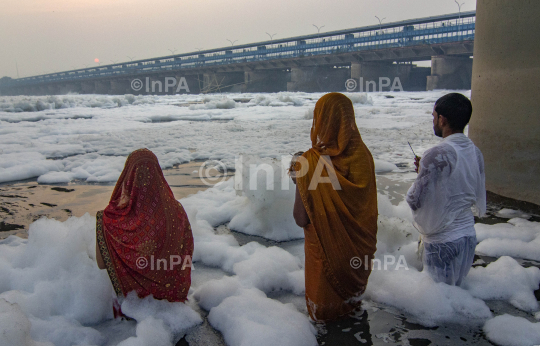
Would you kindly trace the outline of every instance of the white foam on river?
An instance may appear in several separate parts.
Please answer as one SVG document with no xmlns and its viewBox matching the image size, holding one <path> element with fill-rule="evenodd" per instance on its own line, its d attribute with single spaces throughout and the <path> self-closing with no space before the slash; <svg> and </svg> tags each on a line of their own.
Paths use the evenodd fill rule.
<svg viewBox="0 0 540 346">
<path fill-rule="evenodd" d="M 267 190 L 264 175 L 257 175 L 256 190 L 249 190 L 249 178 L 238 173 L 244 188 L 235 190 L 234 178 L 181 200 L 189 216 L 195 239 L 193 283 L 187 304 L 164 302 L 130 296 L 122 305 L 123 311 L 138 321 L 112 321 L 112 288 L 106 272 L 97 268 L 95 261 L 95 219 L 87 214 L 63 222 L 42 218 L 30 226 L 28 241 L 12 236 L 0 241 L 0 345 L 170 345 L 202 323 L 201 310 L 209 311 L 208 320 L 230 345 L 316 345 L 316 331 L 304 307 L 270 298 L 274 292 L 285 291 L 301 300 L 305 291 L 303 246 L 291 240 L 303 238 L 303 231 L 295 225 L 292 216 L 294 188 L 282 190 L 280 176 L 276 176 L 274 190 Z M 245 154 L 245 163 L 268 164 L 278 169 L 280 156 L 309 148 L 310 113 L 321 94 L 297 93 L 249 94 L 162 96 L 119 96 L 73 95 L 54 97 L 0 97 L 0 182 L 34 178 L 43 183 L 67 182 L 75 179 L 91 182 L 115 182 L 130 151 L 144 146 L 155 152 L 164 168 L 195 159 L 215 159 L 232 168 L 236 155 Z M 386 256 L 404 257 L 408 268 L 373 270 L 364 299 L 388 306 L 405 313 L 410 319 L 426 326 L 450 324 L 484 327 L 487 337 L 496 343 L 521 345 L 540 341 L 538 323 L 531 322 L 539 309 L 534 293 L 540 282 L 540 270 L 534 267 L 524 268 L 512 257 L 539 260 L 540 224 L 517 218 L 493 226 L 477 224 L 479 253 L 500 258 L 487 266 L 472 269 L 462 288 L 433 282 L 422 270 L 416 254 L 418 233 L 411 223 L 410 211 L 405 203 L 391 200 L 385 191 L 379 191 L 379 228 L 376 258 L 384 262 Z M 431 114 L 433 102 L 445 92 L 383 93 L 354 95 L 356 118 L 363 138 L 375 157 L 379 172 L 392 172 L 392 179 L 405 186 L 411 183 L 412 154 L 406 141 L 420 154 L 439 140 L 432 135 Z M 511 316 L 494 316 L 486 304 L 490 300 L 505 300 L 532 317 L 528 320 Z M 233 234 L 215 231 L 223 223 L 235 231 L 254 236 L 251 242 L 241 244 Z M 267 240 L 290 242 L 272 245 Z"/>
</svg>

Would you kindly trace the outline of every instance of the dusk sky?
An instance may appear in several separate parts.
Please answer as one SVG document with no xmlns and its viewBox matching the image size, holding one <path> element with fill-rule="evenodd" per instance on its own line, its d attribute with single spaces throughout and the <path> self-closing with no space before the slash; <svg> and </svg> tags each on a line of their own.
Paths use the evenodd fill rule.
<svg viewBox="0 0 540 346">
<path fill-rule="evenodd" d="M 94 59 L 98 58 L 102 64 L 129 61 L 128 56 L 140 59 L 169 55 L 171 50 L 176 50 L 176 54 L 196 51 L 196 48 L 211 49 L 231 45 L 226 39 L 237 40 L 236 45 L 268 40 L 267 32 L 275 34 L 274 39 L 316 33 L 313 24 L 324 25 L 320 32 L 378 24 L 376 15 L 388 22 L 458 12 L 458 5 L 452 0 L 347 0 L 341 1 L 319 0 L 238 0 L 226 2 L 215 0 L 200 1 L 190 0 L 179 1 L 167 0 L 0 0 L 0 76 L 17 78 L 16 63 L 21 77 L 73 69 L 96 65 Z M 475 10 L 476 0 L 460 0 L 462 11 Z"/>
</svg>

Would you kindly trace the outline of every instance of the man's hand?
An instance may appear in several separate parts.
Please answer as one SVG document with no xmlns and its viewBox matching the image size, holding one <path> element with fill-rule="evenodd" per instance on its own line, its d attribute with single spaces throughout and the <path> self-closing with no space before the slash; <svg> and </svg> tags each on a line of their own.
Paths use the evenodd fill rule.
<svg viewBox="0 0 540 346">
<path fill-rule="evenodd" d="M 415 167 L 415 172 L 418 173 L 419 171 L 419 166 L 421 158 L 422 157 L 416 156 L 415 155 L 415 160 L 414 164 L 416 168 Z"/>
</svg>

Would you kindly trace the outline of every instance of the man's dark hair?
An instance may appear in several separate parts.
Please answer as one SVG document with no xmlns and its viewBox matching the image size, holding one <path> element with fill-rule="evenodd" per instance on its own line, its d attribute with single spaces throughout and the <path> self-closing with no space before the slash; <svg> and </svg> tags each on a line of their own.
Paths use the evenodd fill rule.
<svg viewBox="0 0 540 346">
<path fill-rule="evenodd" d="M 450 93 L 443 96 L 436 101 L 435 106 L 435 110 L 438 115 L 442 115 L 447 119 L 450 126 L 453 130 L 463 131 L 465 127 L 469 122 L 472 114 L 472 105 L 469 99 L 464 95 L 457 93 Z"/>
</svg>

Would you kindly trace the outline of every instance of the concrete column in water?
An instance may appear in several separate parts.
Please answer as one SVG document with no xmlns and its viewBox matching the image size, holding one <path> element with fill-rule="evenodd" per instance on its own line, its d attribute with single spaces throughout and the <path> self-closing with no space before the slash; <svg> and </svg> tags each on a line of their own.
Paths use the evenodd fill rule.
<svg viewBox="0 0 540 346">
<path fill-rule="evenodd" d="M 431 76 L 427 76 L 427 90 L 446 89 L 464 89 L 469 90 L 471 87 L 471 82 L 473 61 L 474 60 L 467 56 L 434 56 L 431 60 Z"/>
<path fill-rule="evenodd" d="M 93 81 L 85 81 L 81 82 L 81 92 L 84 94 L 94 94 L 95 92 L 95 82 Z"/>
<path fill-rule="evenodd" d="M 396 90 L 401 91 L 399 87 L 405 87 L 409 85 L 409 80 L 411 72 L 414 66 L 411 64 L 395 64 L 391 62 L 364 62 L 360 63 L 351 63 L 350 78 L 355 80 L 358 85 L 355 91 L 368 92 Z"/>
<path fill-rule="evenodd" d="M 538 84 L 540 80 L 540 21 L 538 17 L 540 10 L 540 0 L 477 0 L 477 8 L 472 87 L 473 114 L 470 125 L 469 136 L 483 153 L 485 161 L 486 181 L 487 189 L 499 195 L 540 205 L 540 101 Z"/>
<path fill-rule="evenodd" d="M 289 72 L 285 69 L 271 69 L 267 70 L 252 70 L 244 71 L 244 79 L 245 87 L 243 91 L 250 92 L 278 92 L 287 90 L 287 83 Z"/>
<path fill-rule="evenodd" d="M 225 72 L 215 73 L 209 72 L 211 73 L 203 73 L 203 79 L 202 92 L 212 93 L 221 92 L 241 92 L 244 87 L 244 72 Z"/>
<path fill-rule="evenodd" d="M 97 80 L 99 81 L 95 81 L 95 93 L 98 94 L 109 94 L 111 89 L 111 84 L 110 80 Z"/>
<path fill-rule="evenodd" d="M 321 92 L 344 91 L 346 88 L 345 84 L 350 75 L 350 69 L 343 67 L 335 67 L 330 65 L 331 66 L 291 67 L 291 78 L 290 82 L 287 82 L 287 91 Z"/>
</svg>

